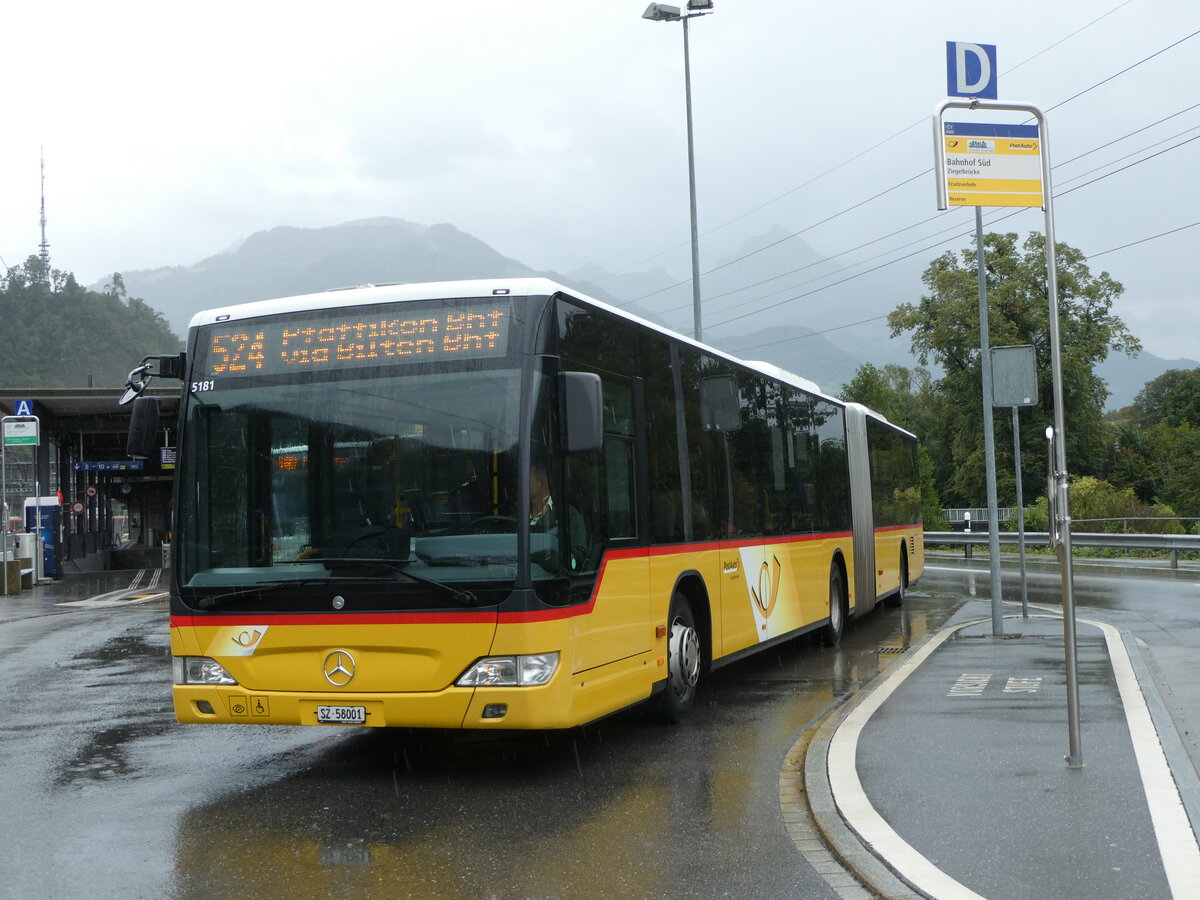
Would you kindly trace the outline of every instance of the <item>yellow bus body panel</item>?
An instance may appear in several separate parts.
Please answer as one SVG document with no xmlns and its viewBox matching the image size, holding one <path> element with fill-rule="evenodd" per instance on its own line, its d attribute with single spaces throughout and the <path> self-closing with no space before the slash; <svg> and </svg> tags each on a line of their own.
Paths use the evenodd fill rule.
<svg viewBox="0 0 1200 900">
<path fill-rule="evenodd" d="M 853 571 L 852 542 L 849 534 L 732 542 L 723 546 L 721 557 L 721 609 L 724 639 L 718 644 L 714 639 L 714 659 L 751 648 L 757 644 L 801 630 L 829 618 L 829 569 L 839 551 L 844 557 L 848 572 Z"/>
<path fill-rule="evenodd" d="M 876 598 L 894 594 L 900 587 L 900 561 L 902 552 L 907 561 L 909 582 L 914 581 L 924 572 L 924 543 L 920 526 L 904 526 L 897 528 L 878 528 L 875 533 L 876 583 Z"/>
<path fill-rule="evenodd" d="M 667 618 L 672 595 L 681 578 L 698 578 L 707 593 L 709 608 L 696 610 L 700 628 L 710 627 L 714 661 L 822 623 L 829 618 L 829 569 L 839 553 L 849 574 L 854 572 L 851 535 L 840 534 L 758 539 L 611 551 L 606 555 L 590 599 L 581 605 L 508 613 L 467 610 L 430 614 L 176 616 L 171 623 L 172 654 L 215 658 L 238 682 L 237 686 L 175 685 L 173 695 L 179 721 L 274 724 L 317 724 L 317 706 L 364 706 L 369 726 L 499 729 L 556 729 L 580 725 L 647 699 L 667 675 Z M 547 685 L 519 687 L 456 687 L 455 680 L 479 657 L 560 652 L 559 666 Z M 924 564 L 919 528 L 890 530 L 877 535 L 877 556 L 887 561 L 880 582 L 898 581 L 900 540 L 909 547 L 909 579 L 918 578 Z M 352 658 L 353 678 L 336 671 L 340 652 Z"/>
<path fill-rule="evenodd" d="M 489 654 L 496 628 L 494 612 L 426 616 L 398 614 L 330 616 L 325 615 L 176 617 L 171 628 L 172 653 L 176 656 L 205 656 L 217 660 L 237 682 L 238 686 L 174 685 L 175 711 L 180 721 L 256 722 L 262 724 L 315 724 L 317 705 L 367 705 L 369 724 L 398 724 L 435 727 L 459 727 L 474 688 L 454 688 L 454 682 L 474 660 Z M 331 682 L 325 670 L 340 663 L 354 673 L 343 685 L 345 673 L 335 673 Z M 198 702 L 206 699 L 213 712 L 204 713 Z M 337 653 L 347 654 L 351 663 L 331 658 Z M 331 624 L 331 617 L 347 620 Z"/>
</svg>

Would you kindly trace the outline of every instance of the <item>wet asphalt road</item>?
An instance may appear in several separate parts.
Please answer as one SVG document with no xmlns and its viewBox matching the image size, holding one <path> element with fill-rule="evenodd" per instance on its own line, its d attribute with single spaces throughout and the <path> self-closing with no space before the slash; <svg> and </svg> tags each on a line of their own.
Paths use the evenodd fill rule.
<svg viewBox="0 0 1200 900">
<path fill-rule="evenodd" d="M 849 629 L 840 649 L 823 649 L 805 637 L 715 673 L 695 714 L 682 726 L 664 727 L 634 711 L 567 733 L 495 736 L 369 730 L 177 725 L 172 715 L 165 602 L 117 609 L 0 608 L 0 653 L 5 673 L 0 724 L 0 849 L 0 897 L 207 897 L 243 894 L 268 897 L 829 897 L 838 896 L 790 841 L 779 806 L 779 776 L 786 752 L 833 705 L 892 664 L 896 649 L 939 627 L 970 592 L 968 575 L 932 570 L 901 610 L 880 609 Z M 1096 586 L 1077 585 L 1077 598 L 1137 604 L 1145 588 L 1124 593 L 1103 579 Z M 1054 579 L 1044 579 L 1042 600 L 1056 596 Z M 975 589 L 987 592 L 986 568 Z"/>
<path fill-rule="evenodd" d="M 950 614 L 943 601 L 915 597 L 905 611 L 881 610 L 849 629 L 841 648 L 829 651 L 804 638 L 715 673 L 695 714 L 683 726 L 662 726 L 634 710 L 574 732 L 477 737 L 463 734 L 254 726 L 180 726 L 172 719 L 165 602 L 115 609 L 27 608 L 0 616 L 0 653 L 6 673 L 0 729 L 0 792 L 7 812 L 0 820 L 0 895 L 13 897 L 408 896 L 431 897 L 718 897 L 837 896 L 791 843 L 779 806 L 779 771 L 788 748 L 835 703 L 893 661 L 877 648 L 916 638 Z"/>
</svg>

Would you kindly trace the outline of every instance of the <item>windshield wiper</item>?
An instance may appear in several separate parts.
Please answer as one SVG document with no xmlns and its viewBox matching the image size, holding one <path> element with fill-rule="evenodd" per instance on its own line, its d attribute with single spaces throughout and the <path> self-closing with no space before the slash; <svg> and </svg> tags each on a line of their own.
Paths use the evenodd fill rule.
<svg viewBox="0 0 1200 900">
<path fill-rule="evenodd" d="M 354 557 L 314 557 L 302 561 L 307 563 L 318 562 L 329 567 L 350 565 L 371 567 L 384 566 L 414 582 L 442 591 L 458 602 L 464 605 L 480 605 L 480 601 L 474 593 L 456 588 L 438 581 L 416 575 L 406 570 L 407 562 L 388 558 Z"/>
<path fill-rule="evenodd" d="M 304 579 L 264 582 L 241 588 L 221 594 L 199 598 L 196 602 L 196 606 L 201 609 L 208 609 L 227 604 L 251 595 L 270 593 L 286 587 L 293 587 L 317 583 L 324 583 L 326 579 L 305 578 Z"/>
</svg>

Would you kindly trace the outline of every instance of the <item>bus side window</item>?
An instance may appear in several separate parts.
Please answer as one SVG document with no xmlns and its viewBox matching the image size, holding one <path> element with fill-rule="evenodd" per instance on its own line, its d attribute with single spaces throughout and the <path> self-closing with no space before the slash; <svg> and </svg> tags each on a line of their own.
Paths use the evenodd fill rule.
<svg viewBox="0 0 1200 900">
<path fill-rule="evenodd" d="M 605 379 L 606 414 L 604 447 L 607 521 L 609 539 L 632 538 L 637 536 L 636 493 L 634 470 L 634 434 L 631 384 L 625 379 Z"/>
</svg>

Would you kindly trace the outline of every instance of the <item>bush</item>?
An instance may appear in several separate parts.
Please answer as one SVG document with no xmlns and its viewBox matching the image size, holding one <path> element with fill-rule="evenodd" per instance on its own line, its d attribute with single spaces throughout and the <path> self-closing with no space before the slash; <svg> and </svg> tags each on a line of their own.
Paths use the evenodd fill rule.
<svg viewBox="0 0 1200 900">
<path fill-rule="evenodd" d="M 1124 531 L 1155 534 L 1177 534 L 1186 532 L 1181 524 L 1173 520 L 1176 514 L 1170 506 L 1160 503 L 1148 505 L 1138 499 L 1132 488 L 1118 488 L 1106 481 L 1089 476 L 1071 478 L 1069 493 L 1072 523 L 1082 523 L 1085 527 L 1075 526 L 1072 530 L 1095 533 L 1120 533 Z M 1025 526 L 1027 531 L 1043 532 L 1048 530 L 1049 521 L 1046 497 L 1041 495 L 1033 505 L 1025 509 Z M 1009 520 L 1010 527 L 1016 529 L 1015 514 Z M 1117 520 L 1113 521 L 1090 521 L 1086 520 Z"/>
</svg>

